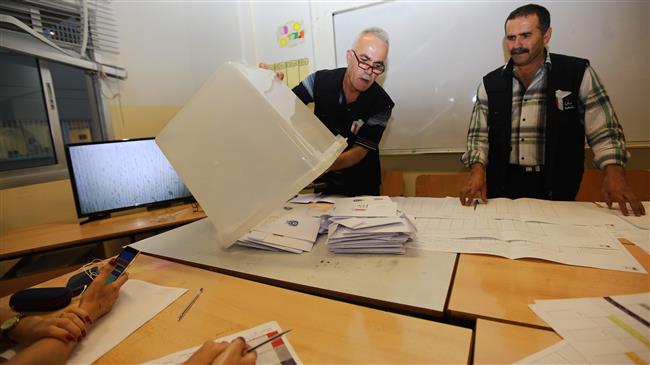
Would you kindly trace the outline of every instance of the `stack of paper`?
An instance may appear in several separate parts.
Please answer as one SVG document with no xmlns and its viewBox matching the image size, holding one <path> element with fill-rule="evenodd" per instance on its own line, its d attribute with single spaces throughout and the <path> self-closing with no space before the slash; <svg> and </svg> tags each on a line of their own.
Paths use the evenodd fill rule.
<svg viewBox="0 0 650 365">
<path fill-rule="evenodd" d="M 334 206 L 330 218 L 329 216 L 328 238 L 327 242 L 329 250 L 335 253 L 377 253 L 404 254 L 406 250 L 405 246 L 406 242 L 414 238 L 416 230 L 414 220 L 403 213 L 397 210 L 397 204 L 393 202 L 387 197 L 356 197 L 358 198 L 339 199 Z"/>
<path fill-rule="evenodd" d="M 274 251 L 285 251 L 295 253 L 310 252 L 317 238 L 320 226 L 320 218 L 306 215 L 292 214 L 282 216 L 272 216 L 236 242 L 239 245 L 256 248 Z"/>
<path fill-rule="evenodd" d="M 393 202 L 388 196 L 364 196 L 362 197 L 344 198 L 340 198 L 335 201 L 335 205 L 333 206 L 331 215 L 334 217 L 392 217 L 397 215 L 397 203 Z"/>
</svg>

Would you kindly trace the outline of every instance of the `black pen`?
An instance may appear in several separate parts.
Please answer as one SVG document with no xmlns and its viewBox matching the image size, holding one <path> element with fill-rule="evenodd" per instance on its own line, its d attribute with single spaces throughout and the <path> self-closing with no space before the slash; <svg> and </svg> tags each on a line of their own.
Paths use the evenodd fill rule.
<svg viewBox="0 0 650 365">
<path fill-rule="evenodd" d="M 473 206 L 474 204 L 474 209 L 475 211 L 479 202 L 478 199 L 474 199 Z"/>
<path fill-rule="evenodd" d="M 287 330 L 277 334 L 258 344 L 250 348 L 245 350 L 244 353 L 248 353 L 253 351 L 262 346 L 279 338 L 291 331 L 293 329 L 289 329 Z"/>
</svg>

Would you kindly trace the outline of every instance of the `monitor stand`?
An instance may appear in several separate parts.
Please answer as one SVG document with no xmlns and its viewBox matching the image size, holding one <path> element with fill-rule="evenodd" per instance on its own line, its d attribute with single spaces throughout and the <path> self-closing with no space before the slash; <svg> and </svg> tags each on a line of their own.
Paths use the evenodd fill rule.
<svg viewBox="0 0 650 365">
<path fill-rule="evenodd" d="M 103 219 L 108 218 L 110 217 L 110 213 L 103 213 L 105 214 L 101 214 L 93 215 L 89 217 L 86 220 L 79 222 L 79 225 L 83 225 L 90 222 Z"/>
</svg>

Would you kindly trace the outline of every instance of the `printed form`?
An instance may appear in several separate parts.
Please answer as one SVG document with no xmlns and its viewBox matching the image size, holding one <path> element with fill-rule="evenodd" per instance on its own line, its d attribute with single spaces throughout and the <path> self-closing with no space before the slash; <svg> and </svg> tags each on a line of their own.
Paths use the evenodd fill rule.
<svg viewBox="0 0 650 365">
<path fill-rule="evenodd" d="M 639 273 L 647 273 L 645 269 L 611 233 L 605 226 L 592 227 L 548 224 L 491 219 L 463 219 L 417 218 L 416 225 L 418 233 L 412 242 L 407 243 L 407 247 L 426 250 L 459 253 L 474 253 L 495 255 L 512 259 L 525 258 L 537 258 L 572 265 Z"/>
<path fill-rule="evenodd" d="M 286 336 L 283 336 L 257 349 L 257 363 L 268 365 L 297 365 L 302 363 L 297 354 L 289 342 Z M 250 346 L 254 346 L 283 331 L 276 321 L 272 321 L 231 335 L 214 340 L 216 342 L 226 341 L 230 342 L 238 337 L 243 337 Z M 192 348 L 186 349 L 146 363 L 142 365 L 170 365 L 181 364 L 187 360 L 201 346 L 197 346 Z"/>
<path fill-rule="evenodd" d="M 462 206 L 457 198 L 447 197 L 438 213 L 440 218 L 460 218 L 472 216 L 500 219 L 507 219 L 558 224 L 583 225 L 589 226 L 614 224 L 619 218 L 605 212 L 588 208 L 574 202 L 552 201 L 525 198 L 512 200 L 505 198 L 490 199 L 487 204 L 479 203 L 475 210 L 473 206 Z"/>
<path fill-rule="evenodd" d="M 650 293 L 590 298 L 551 300 L 537 300 L 529 306 L 536 314 L 550 325 L 565 341 L 591 364 L 648 364 L 650 360 Z"/>
</svg>

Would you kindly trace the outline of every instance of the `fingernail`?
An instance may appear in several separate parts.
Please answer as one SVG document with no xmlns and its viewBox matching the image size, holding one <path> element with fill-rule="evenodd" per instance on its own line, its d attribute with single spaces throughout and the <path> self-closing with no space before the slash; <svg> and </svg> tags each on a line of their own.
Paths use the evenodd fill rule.
<svg viewBox="0 0 650 365">
<path fill-rule="evenodd" d="M 75 339 L 70 335 L 66 335 L 66 339 L 69 341 L 73 341 Z"/>
<path fill-rule="evenodd" d="M 92 321 L 90 317 L 88 316 L 86 316 L 85 319 L 89 324 L 92 324 Z"/>
</svg>

